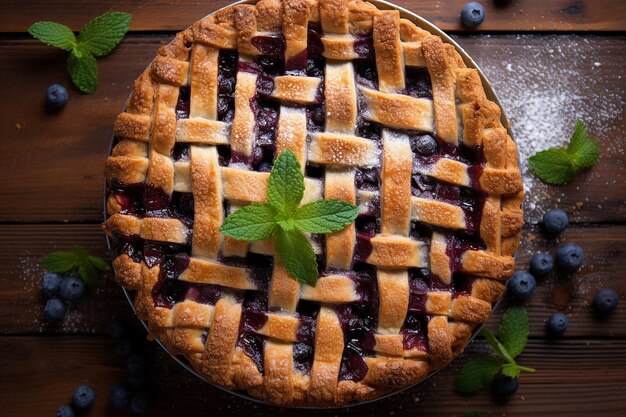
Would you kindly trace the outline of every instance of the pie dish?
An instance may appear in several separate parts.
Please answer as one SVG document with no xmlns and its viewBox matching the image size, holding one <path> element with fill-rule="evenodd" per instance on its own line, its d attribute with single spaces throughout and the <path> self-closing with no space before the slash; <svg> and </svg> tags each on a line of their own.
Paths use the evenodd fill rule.
<svg viewBox="0 0 626 417">
<path fill-rule="evenodd" d="M 487 99 L 478 71 L 468 68 L 452 46 L 400 16 L 398 10 L 383 10 L 360 0 L 261 0 L 256 3 L 232 5 L 197 22 L 159 50 L 157 57 L 136 81 L 124 111 L 116 118 L 114 147 L 106 162 L 107 219 L 102 227 L 113 242 L 115 279 L 134 294 L 137 315 L 147 322 L 151 337 L 159 339 L 173 354 L 183 355 L 205 380 L 230 390 L 244 390 L 254 398 L 284 406 L 335 406 L 367 401 L 415 383 L 446 365 L 463 350 L 476 326 L 486 321 L 514 268 L 513 256 L 521 237 L 523 186 L 517 163 L 517 147 L 502 124 L 500 107 Z M 289 276 L 276 254 L 272 241 L 245 242 L 222 236 L 218 230 L 227 215 L 245 204 L 266 201 L 267 181 L 273 160 L 286 148 L 295 153 L 305 173 L 305 193 L 302 204 L 326 197 L 355 203 L 361 211 L 356 221 L 341 232 L 311 237 L 321 271 L 315 287 L 301 284 Z"/>
</svg>

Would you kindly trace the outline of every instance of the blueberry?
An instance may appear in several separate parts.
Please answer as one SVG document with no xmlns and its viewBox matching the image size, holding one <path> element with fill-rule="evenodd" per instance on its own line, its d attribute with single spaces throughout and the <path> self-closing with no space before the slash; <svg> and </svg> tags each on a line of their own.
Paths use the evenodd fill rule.
<svg viewBox="0 0 626 417">
<path fill-rule="evenodd" d="M 60 293 L 61 297 L 66 301 L 76 301 L 80 299 L 83 295 L 85 291 L 85 286 L 84 282 L 80 278 L 73 276 L 68 276 L 62 279 L 60 286 Z"/>
<path fill-rule="evenodd" d="M 461 21 L 464 26 L 472 28 L 478 27 L 485 19 L 485 12 L 484 8 L 480 3 L 476 2 L 468 2 L 463 8 L 461 12 Z"/>
<path fill-rule="evenodd" d="M 61 406 L 60 406 L 56 413 L 55 417 L 74 417 L 75 415 L 74 411 L 71 406 L 67 405 L 63 405 Z"/>
<path fill-rule="evenodd" d="M 122 321 L 118 319 L 113 319 L 108 325 L 107 330 L 109 334 L 109 335 L 115 339 L 119 339 L 123 336 L 124 336 L 127 330 L 126 328 L 126 324 Z"/>
<path fill-rule="evenodd" d="M 500 374 L 494 378 L 492 384 L 493 392 L 499 397 L 506 397 L 510 396 L 516 392 L 519 386 L 519 378 L 515 377 L 511 377 Z"/>
<path fill-rule="evenodd" d="M 550 209 L 544 214 L 543 219 L 543 227 L 546 232 L 552 234 L 557 234 L 563 231 L 569 224 L 568 216 L 563 210 L 559 209 Z"/>
<path fill-rule="evenodd" d="M 132 342 L 127 338 L 122 338 L 120 339 L 119 339 L 116 345 L 116 350 L 118 354 L 122 357 L 127 357 L 131 354 L 133 349 Z"/>
<path fill-rule="evenodd" d="M 78 387 L 74 392 L 72 397 L 72 401 L 74 406 L 79 409 L 86 409 L 92 406 L 94 402 L 95 398 L 95 393 L 92 388 L 84 385 Z"/>
<path fill-rule="evenodd" d="M 560 313 L 555 313 L 550 316 L 547 324 L 547 328 L 549 332 L 553 335 L 561 335 L 567 330 L 568 324 L 568 319 L 564 314 Z"/>
<path fill-rule="evenodd" d="M 617 307 L 619 300 L 618 294 L 615 290 L 607 288 L 600 288 L 596 293 L 593 300 L 593 307 L 596 313 L 600 315 L 606 315 L 612 312 Z"/>
<path fill-rule="evenodd" d="M 549 273 L 553 269 L 554 265 L 554 261 L 551 255 L 547 253 L 538 253 L 532 256 L 530 267 L 530 272 L 535 276 L 541 277 Z"/>
<path fill-rule="evenodd" d="M 428 135 L 422 135 L 417 138 L 413 143 L 416 152 L 424 156 L 429 156 L 434 154 L 437 150 L 437 142 L 432 136 Z"/>
<path fill-rule="evenodd" d="M 560 244 L 556 253 L 556 263 L 558 267 L 567 272 L 574 272 L 578 270 L 583 266 L 584 262 L 584 254 L 582 249 L 579 245 L 572 243 Z"/>
<path fill-rule="evenodd" d="M 143 413 L 147 411 L 150 402 L 147 393 L 142 391 L 138 391 L 132 395 L 130 403 L 130 407 L 133 412 L 138 413 Z"/>
<path fill-rule="evenodd" d="M 59 109 L 65 106 L 68 100 L 69 96 L 66 88 L 59 84 L 52 84 L 47 88 L 46 93 L 46 105 L 51 109 Z"/>
<path fill-rule="evenodd" d="M 44 314 L 46 319 L 50 321 L 62 321 L 65 315 L 66 311 L 66 307 L 62 300 L 54 298 L 47 301 L 44 308 Z"/>
<path fill-rule="evenodd" d="M 141 375 L 145 372 L 146 365 L 145 361 L 143 357 L 138 355 L 132 355 L 127 358 L 127 369 L 131 375 Z"/>
<path fill-rule="evenodd" d="M 518 300 L 525 300 L 531 296 L 534 291 L 536 287 L 536 281 L 533 275 L 527 272 L 519 271 L 514 273 L 507 283 L 507 293 L 512 297 Z"/>
<path fill-rule="evenodd" d="M 48 272 L 43 275 L 41 286 L 42 292 L 46 297 L 52 297 L 58 292 L 60 284 L 63 278 L 58 274 L 50 272 Z"/>
<path fill-rule="evenodd" d="M 117 408 L 122 408 L 126 407 L 129 403 L 130 397 L 130 393 L 127 387 L 123 384 L 120 384 L 113 387 L 110 392 L 109 397 L 109 402 L 112 407 Z"/>
</svg>

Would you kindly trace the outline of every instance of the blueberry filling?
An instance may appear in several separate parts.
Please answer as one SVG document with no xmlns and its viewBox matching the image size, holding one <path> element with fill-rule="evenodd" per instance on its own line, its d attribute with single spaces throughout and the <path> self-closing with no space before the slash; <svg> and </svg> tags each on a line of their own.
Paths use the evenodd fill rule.
<svg viewBox="0 0 626 417">
<path fill-rule="evenodd" d="M 177 119 L 184 119 L 189 118 L 190 108 L 190 87 L 181 87 L 179 91 L 179 96 L 177 102 L 176 108 L 175 110 Z"/>
</svg>

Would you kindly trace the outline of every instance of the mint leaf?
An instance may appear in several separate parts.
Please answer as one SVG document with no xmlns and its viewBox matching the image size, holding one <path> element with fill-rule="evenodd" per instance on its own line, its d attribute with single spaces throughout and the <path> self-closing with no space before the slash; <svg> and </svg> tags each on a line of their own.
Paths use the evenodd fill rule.
<svg viewBox="0 0 626 417">
<path fill-rule="evenodd" d="M 96 267 L 86 258 L 82 258 L 78 264 L 78 273 L 80 276 L 89 287 L 96 287 L 99 281 L 99 273 Z"/>
<path fill-rule="evenodd" d="M 567 149 L 567 152 L 570 156 L 575 166 L 580 169 L 589 168 L 596 164 L 598 160 L 599 152 L 597 143 L 588 137 L 586 126 L 581 120 L 577 120 L 575 130 L 570 140 L 570 143 Z"/>
<path fill-rule="evenodd" d="M 69 27 L 55 22 L 47 21 L 42 21 L 32 24 L 27 31 L 34 37 L 46 44 L 52 46 L 68 51 L 70 51 L 76 46 L 77 42 L 76 37 Z"/>
<path fill-rule="evenodd" d="M 510 355 L 510 356 L 514 358 L 520 354 L 526 346 L 529 334 L 528 317 L 526 309 L 520 306 L 508 308 L 503 316 L 498 329 L 498 339 Z"/>
<path fill-rule="evenodd" d="M 289 274 L 294 278 L 299 281 L 309 285 L 314 286 L 318 276 L 318 268 L 315 255 L 312 247 L 309 241 L 303 233 L 296 230 L 290 231 L 286 231 L 279 227 L 276 230 L 276 238 L 275 245 L 281 260 Z"/>
<path fill-rule="evenodd" d="M 53 252 L 43 257 L 40 262 L 40 266 L 46 270 L 52 272 L 58 273 L 62 273 L 67 272 L 77 267 L 78 259 L 76 255 L 72 252 Z"/>
<path fill-rule="evenodd" d="M 557 148 L 550 148 L 550 149 L 542 151 L 530 157 L 528 160 L 531 171 L 541 179 L 545 183 L 556 185 L 562 185 L 572 180 L 576 173 L 576 168 L 570 155 L 567 151 Z"/>
<path fill-rule="evenodd" d="M 294 216 L 295 226 L 302 231 L 313 233 L 328 233 L 342 229 L 353 222 L 357 216 L 360 209 L 356 206 L 346 202 L 332 199 L 326 200 L 319 200 L 305 205 L 296 209 Z"/>
<path fill-rule="evenodd" d="M 471 393 L 479 390 L 492 381 L 495 376 L 500 370 L 503 364 L 499 358 L 486 356 L 487 357 L 478 357 L 465 364 L 457 376 L 454 385 L 456 391 L 460 393 Z"/>
<path fill-rule="evenodd" d="M 509 353 L 499 340 L 498 341 L 495 337 L 487 328 L 483 327 L 481 333 L 489 343 L 496 353 L 504 360 L 508 362 L 515 362 Z"/>
<path fill-rule="evenodd" d="M 304 192 L 304 177 L 296 157 L 289 149 L 284 150 L 275 162 L 268 181 L 268 202 L 275 208 L 282 219 L 290 218 L 298 205 L 302 199 Z"/>
<path fill-rule="evenodd" d="M 520 372 L 521 372 L 520 368 L 517 364 L 513 363 L 506 363 L 502 368 L 502 374 L 509 377 L 515 378 L 519 377 Z"/>
<path fill-rule="evenodd" d="M 74 84 L 81 92 L 88 94 L 92 94 L 96 89 L 98 85 L 98 69 L 96 59 L 91 54 L 84 52 L 77 48 L 72 51 L 68 59 L 67 68 Z"/>
<path fill-rule="evenodd" d="M 267 204 L 262 204 L 256 203 L 240 208 L 226 218 L 219 230 L 220 233 L 238 240 L 246 240 L 251 241 L 268 239 L 274 232 L 276 227 L 275 210 Z"/>
<path fill-rule="evenodd" d="M 95 18 L 81 29 L 78 36 L 78 42 L 82 50 L 91 54 L 97 57 L 108 55 L 121 41 L 128 30 L 131 22 L 131 15 L 123 12 L 109 12 Z"/>
</svg>

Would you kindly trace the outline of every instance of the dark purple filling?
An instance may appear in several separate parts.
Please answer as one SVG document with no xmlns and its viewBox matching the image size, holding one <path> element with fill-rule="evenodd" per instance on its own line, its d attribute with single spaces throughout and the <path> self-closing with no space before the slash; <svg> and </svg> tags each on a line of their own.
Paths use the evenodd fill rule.
<svg viewBox="0 0 626 417">
<path fill-rule="evenodd" d="M 223 295 L 223 292 L 221 287 L 214 285 L 190 285 L 185 295 L 185 299 L 188 299 L 199 303 L 206 304 L 215 305 Z"/>
<path fill-rule="evenodd" d="M 345 347 L 343 352 L 339 375 L 339 381 L 344 380 L 361 381 L 367 372 L 367 366 L 363 358 L 365 356 L 374 356 L 375 341 L 374 334 L 377 326 L 378 308 L 378 297 L 376 293 L 376 296 L 371 298 L 369 302 L 337 306 L 336 311 L 341 325 L 344 332 L 344 343 Z M 372 291 L 377 292 L 376 286 L 373 280 L 371 284 Z"/>
<path fill-rule="evenodd" d="M 416 348 L 420 350 L 426 350 L 427 346 L 427 327 L 426 323 L 427 317 L 421 313 L 417 313 L 409 312 L 406 317 L 400 332 L 403 336 L 403 341 L 404 349 L 408 350 Z"/>
<path fill-rule="evenodd" d="M 370 60 L 370 61 L 374 59 L 374 55 L 373 36 L 355 36 L 354 45 L 353 44 L 354 51 L 358 54 L 359 58 L 364 59 Z"/>
<path fill-rule="evenodd" d="M 234 117 L 234 96 L 238 55 L 237 51 L 221 49 L 219 53 L 218 64 L 218 120 L 230 123 Z"/>
<path fill-rule="evenodd" d="M 300 300 L 296 310 L 300 318 L 301 325 L 297 331 L 297 335 L 298 343 L 294 344 L 293 353 L 294 369 L 304 373 L 309 373 L 313 362 L 317 318 L 319 311 L 319 304 L 317 303 L 305 300 Z"/>
<path fill-rule="evenodd" d="M 285 39 L 282 33 L 277 36 L 258 36 L 252 37 L 251 41 L 252 45 L 256 47 L 260 51 L 262 55 L 270 57 L 274 60 L 281 60 L 284 55 L 286 44 Z"/>
<path fill-rule="evenodd" d="M 405 94 L 417 98 L 423 98 L 433 100 L 431 80 L 427 69 L 421 68 L 409 68 L 407 67 L 405 71 Z"/>
<path fill-rule="evenodd" d="M 460 231 L 454 234 L 448 235 L 447 239 L 448 239 L 446 250 L 446 254 L 450 259 L 450 267 L 452 272 L 463 272 L 461 259 L 463 254 L 468 250 L 484 250 L 485 246 L 480 236 L 468 234 Z"/>
<path fill-rule="evenodd" d="M 374 235 L 370 235 L 363 232 L 357 231 L 356 234 L 356 243 L 354 251 L 354 262 L 366 262 L 368 258 L 372 251 L 371 239 Z"/>
<path fill-rule="evenodd" d="M 180 87 L 179 94 L 175 111 L 176 111 L 176 115 L 177 119 L 184 119 L 189 118 L 190 106 L 190 88 L 184 86 Z"/>
</svg>

